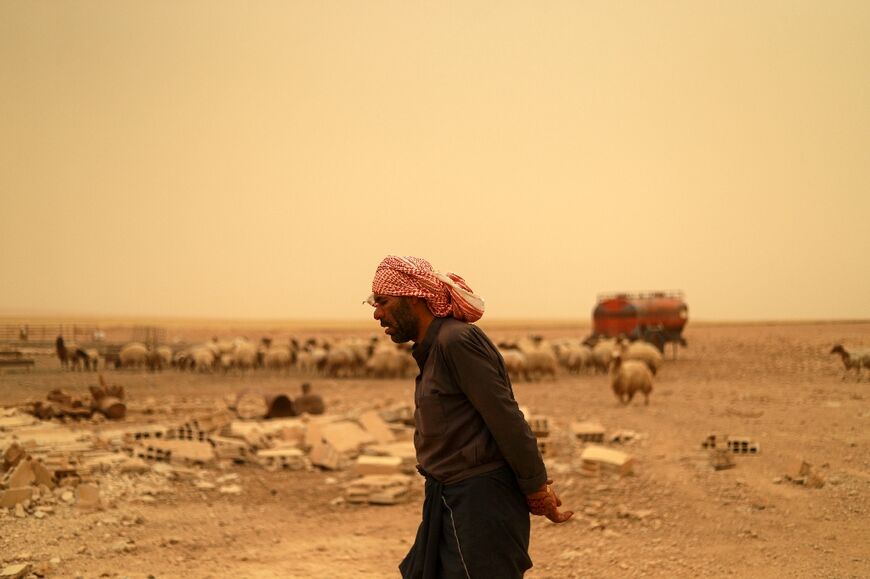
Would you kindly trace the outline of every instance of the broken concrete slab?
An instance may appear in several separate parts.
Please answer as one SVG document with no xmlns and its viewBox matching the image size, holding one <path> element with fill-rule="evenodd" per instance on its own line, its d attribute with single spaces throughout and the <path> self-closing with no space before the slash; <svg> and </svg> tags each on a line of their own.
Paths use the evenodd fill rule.
<svg viewBox="0 0 870 579">
<path fill-rule="evenodd" d="M 39 460 L 31 460 L 31 467 L 35 477 L 35 481 L 38 486 L 45 486 L 52 490 L 56 484 L 54 473 L 50 470 Z"/>
<path fill-rule="evenodd" d="M 322 427 L 322 438 L 340 453 L 357 454 L 363 445 L 375 442 L 374 436 L 362 429 L 358 424 L 348 421 L 329 423 Z"/>
<path fill-rule="evenodd" d="M 369 475 L 352 481 L 347 485 L 345 495 L 346 500 L 351 503 L 366 503 L 388 505 L 397 503 L 407 498 L 411 485 L 412 478 L 407 475 Z"/>
<path fill-rule="evenodd" d="M 9 565 L 0 570 L 0 579 L 22 579 L 28 575 L 31 572 L 32 566 L 29 562 L 21 564 Z"/>
<path fill-rule="evenodd" d="M 31 415 L 21 413 L 23 414 L 16 414 L 9 416 L 0 417 L 0 431 L 20 428 L 20 427 L 33 425 L 39 423 L 39 419 Z"/>
<path fill-rule="evenodd" d="M 358 420 L 363 427 L 373 438 L 376 443 L 381 444 L 386 444 L 395 441 L 395 435 L 386 422 L 380 416 L 376 411 L 370 411 L 362 414 Z"/>
<path fill-rule="evenodd" d="M 32 466 L 32 457 L 24 457 L 18 464 L 4 479 L 4 483 L 7 488 L 12 488 L 23 487 L 31 485 L 36 479 Z"/>
</svg>

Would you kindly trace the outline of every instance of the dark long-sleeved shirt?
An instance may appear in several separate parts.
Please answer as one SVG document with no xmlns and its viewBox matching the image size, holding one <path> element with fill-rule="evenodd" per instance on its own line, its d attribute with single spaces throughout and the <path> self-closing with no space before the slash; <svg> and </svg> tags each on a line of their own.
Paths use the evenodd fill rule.
<svg viewBox="0 0 870 579">
<path fill-rule="evenodd" d="M 439 481 L 448 484 L 496 469 L 507 463 L 514 472 L 521 490 L 527 494 L 537 491 L 547 480 L 546 470 L 534 436 L 518 407 L 502 357 L 488 337 L 476 326 L 448 317 L 433 320 L 423 340 L 414 346 L 413 355 L 420 369 L 415 388 L 415 444 L 418 462 L 423 469 Z"/>
</svg>

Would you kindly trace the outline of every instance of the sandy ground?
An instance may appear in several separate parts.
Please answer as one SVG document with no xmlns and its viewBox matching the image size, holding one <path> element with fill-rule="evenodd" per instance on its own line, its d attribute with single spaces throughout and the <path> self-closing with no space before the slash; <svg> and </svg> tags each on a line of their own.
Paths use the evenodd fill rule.
<svg viewBox="0 0 870 579">
<path fill-rule="evenodd" d="M 530 578 L 589 577 L 870 577 L 870 380 L 844 379 L 840 359 L 828 353 L 834 343 L 870 346 L 870 323 L 822 323 L 814 324 L 690 325 L 686 333 L 690 346 L 665 363 L 656 380 L 650 405 L 618 406 L 606 376 L 561 374 L 556 381 L 514 384 L 517 400 L 536 414 L 549 415 L 555 440 L 563 443 L 546 462 L 566 506 L 578 512 L 570 523 L 556 526 L 537 516 L 532 523 Z M 153 502 L 121 501 L 95 513 L 62 506 L 43 519 L 0 513 L 0 562 L 10 564 L 26 560 L 39 564 L 53 577 L 204 577 L 365 578 L 398 577 L 396 566 L 408 548 L 418 523 L 422 494 L 416 487 L 408 503 L 382 507 L 335 504 L 348 473 L 269 471 L 256 467 L 230 467 L 226 472 L 237 473 L 243 494 L 231 497 L 178 482 Z M 207 403 L 245 388 L 281 389 L 295 394 L 304 378 L 259 372 L 234 376 L 108 371 L 110 381 L 125 386 L 131 407 L 149 400 L 169 400 L 177 407 Z M 565 434 L 571 421 L 597 419 L 609 430 L 632 429 L 642 438 L 621 448 L 637 457 L 635 476 L 590 478 L 579 475 L 580 445 Z M 413 380 L 312 379 L 333 413 L 368 408 L 390 401 L 411 401 Z M 62 372 L 53 358 L 44 357 L 33 372 L 0 374 L 0 403 L 8 405 L 42 397 L 57 386 L 83 394 L 97 380 L 93 374 Z M 736 468 L 714 471 L 699 444 L 712 431 L 747 436 L 761 445 L 758 456 L 736 457 Z M 826 477 L 826 485 L 816 490 L 780 479 L 795 458 L 804 458 Z M 527 329 L 566 336 L 571 330 Z"/>
</svg>

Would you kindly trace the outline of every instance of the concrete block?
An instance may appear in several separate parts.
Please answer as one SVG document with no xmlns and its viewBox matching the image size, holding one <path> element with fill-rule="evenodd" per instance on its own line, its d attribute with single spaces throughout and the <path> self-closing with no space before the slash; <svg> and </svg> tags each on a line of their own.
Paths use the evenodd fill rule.
<svg viewBox="0 0 870 579">
<path fill-rule="evenodd" d="M 395 435 L 388 425 L 380 416 L 376 411 L 370 411 L 361 415 L 359 420 L 363 427 L 373 438 L 376 443 L 381 444 L 392 443 L 395 439 Z"/>
<path fill-rule="evenodd" d="M 759 453 L 760 449 L 758 444 L 745 437 L 731 437 L 729 436 L 727 440 L 727 447 L 733 454 L 754 455 Z"/>
<path fill-rule="evenodd" d="M 600 443 L 604 441 L 605 431 L 604 427 L 600 423 L 591 421 L 586 421 L 582 422 L 571 422 L 570 429 L 575 437 L 585 442 L 598 442 Z"/>
<path fill-rule="evenodd" d="M 398 504 L 407 498 L 409 488 L 393 487 L 370 493 L 368 497 L 369 504 L 388 505 Z"/>
<path fill-rule="evenodd" d="M 536 441 L 537 445 L 542 457 L 549 457 L 555 454 L 556 446 L 554 440 L 547 438 L 537 438 Z"/>
<path fill-rule="evenodd" d="M 309 459 L 313 465 L 321 467 L 330 470 L 336 470 L 341 466 L 342 460 L 341 454 L 333 447 L 329 443 L 323 442 L 318 442 L 313 445 L 309 454 Z"/>
<path fill-rule="evenodd" d="M 34 487 L 26 486 L 28 487 L 11 488 L 4 491 L 0 491 L 0 508 L 7 508 L 12 507 L 24 501 L 32 498 Z"/>
<path fill-rule="evenodd" d="M 527 421 L 533 434 L 538 438 L 543 438 L 548 436 L 550 430 L 548 417 L 541 415 L 533 415 L 527 417 Z"/>
<path fill-rule="evenodd" d="M 213 464 L 216 459 L 216 455 L 213 446 L 207 442 L 179 440 L 153 440 L 148 445 L 148 449 L 154 451 L 158 454 L 163 453 L 168 453 L 170 462 L 185 464 Z"/>
<path fill-rule="evenodd" d="M 245 462 L 250 457 L 251 451 L 247 442 L 237 438 L 225 437 L 213 435 L 209 439 L 213 445 L 217 459 L 222 460 L 231 460 L 237 462 Z"/>
<path fill-rule="evenodd" d="M 609 470 L 624 476 L 632 473 L 635 461 L 633 457 L 626 453 L 606 448 L 602 446 L 594 445 L 589 445 L 583 451 L 580 458 L 583 462 L 583 468 L 592 471 Z"/>
<path fill-rule="evenodd" d="M 307 448 L 313 448 L 315 445 L 324 443 L 323 428 L 324 423 L 312 421 L 306 425 L 303 438 L 303 445 Z"/>
<path fill-rule="evenodd" d="M 362 455 L 357 458 L 354 468 L 357 474 L 364 476 L 369 475 L 379 475 L 396 474 L 400 472 L 402 465 L 402 458 L 395 456 L 372 456 Z"/>
<path fill-rule="evenodd" d="M 261 463 L 268 468 L 284 468 L 292 470 L 298 470 L 304 468 L 306 463 L 304 454 L 300 449 L 294 448 L 276 448 L 272 449 L 262 449 L 257 452 L 257 456 Z"/>
</svg>

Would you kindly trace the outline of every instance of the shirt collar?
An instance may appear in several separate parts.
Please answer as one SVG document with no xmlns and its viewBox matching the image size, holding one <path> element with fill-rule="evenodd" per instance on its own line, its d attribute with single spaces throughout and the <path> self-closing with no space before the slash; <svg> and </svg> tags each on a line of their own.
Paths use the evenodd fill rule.
<svg viewBox="0 0 870 579">
<path fill-rule="evenodd" d="M 428 357 L 429 352 L 434 341 L 438 333 L 440 327 L 443 323 L 445 318 L 437 317 L 432 320 L 423 339 L 420 343 L 415 343 L 412 349 L 412 354 L 418 364 L 421 371 Z"/>
</svg>

